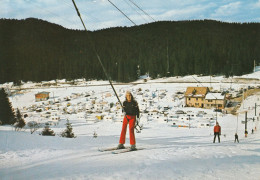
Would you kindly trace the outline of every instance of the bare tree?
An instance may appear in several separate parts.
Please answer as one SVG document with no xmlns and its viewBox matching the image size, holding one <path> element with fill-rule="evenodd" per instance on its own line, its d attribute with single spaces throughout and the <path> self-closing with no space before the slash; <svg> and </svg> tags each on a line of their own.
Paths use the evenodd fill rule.
<svg viewBox="0 0 260 180">
<path fill-rule="evenodd" d="M 40 128 L 40 124 L 35 121 L 31 121 L 27 123 L 27 125 L 30 129 L 31 134 L 33 134 L 36 130 Z"/>
</svg>

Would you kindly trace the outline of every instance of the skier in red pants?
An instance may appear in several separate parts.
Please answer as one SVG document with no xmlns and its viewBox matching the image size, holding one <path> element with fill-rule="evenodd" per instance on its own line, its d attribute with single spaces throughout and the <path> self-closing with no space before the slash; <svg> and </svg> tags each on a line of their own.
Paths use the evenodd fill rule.
<svg viewBox="0 0 260 180">
<path fill-rule="evenodd" d="M 131 150 L 136 150 L 136 145 L 134 129 L 135 129 L 136 117 L 139 118 L 139 109 L 137 101 L 136 102 L 132 95 L 128 90 L 126 93 L 126 99 L 123 103 L 123 110 L 125 111 L 125 115 L 123 121 L 122 129 L 118 147 L 116 148 L 120 149 L 124 149 L 125 139 L 126 137 L 127 125 L 129 122 L 129 132 L 130 140 Z"/>
</svg>

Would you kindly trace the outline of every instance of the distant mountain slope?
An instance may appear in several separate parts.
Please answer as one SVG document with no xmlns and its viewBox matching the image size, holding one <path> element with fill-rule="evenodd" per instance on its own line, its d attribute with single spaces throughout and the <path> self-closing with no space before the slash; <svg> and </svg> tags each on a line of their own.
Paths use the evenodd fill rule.
<svg viewBox="0 0 260 180">
<path fill-rule="evenodd" d="M 79 78 L 94 79 L 106 79 L 97 60 L 95 52 L 99 55 L 106 69 L 113 80 L 125 82 L 136 80 L 139 75 L 149 73 L 150 77 L 177 76 L 192 74 L 222 74 L 227 76 L 240 75 L 251 72 L 253 68 L 254 59 L 258 64 L 260 61 L 260 23 L 226 23 L 209 20 L 199 21 L 158 22 L 132 27 L 120 27 L 101 30 L 87 33 L 80 30 L 72 30 L 66 29 L 61 26 L 37 19 L 29 18 L 24 20 L 6 19 L 0 19 L 0 83 L 11 81 L 19 82 L 19 80 L 25 80 L 38 81 L 64 78 L 69 79 Z"/>
</svg>

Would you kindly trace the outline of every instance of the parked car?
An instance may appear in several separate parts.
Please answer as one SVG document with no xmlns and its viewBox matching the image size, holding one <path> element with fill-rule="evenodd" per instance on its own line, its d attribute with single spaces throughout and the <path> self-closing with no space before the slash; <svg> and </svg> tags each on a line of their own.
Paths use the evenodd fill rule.
<svg viewBox="0 0 260 180">
<path fill-rule="evenodd" d="M 222 109 L 214 109 L 214 112 L 222 112 Z"/>
<path fill-rule="evenodd" d="M 182 110 L 179 110 L 175 111 L 175 114 L 184 114 L 186 113 Z"/>
</svg>

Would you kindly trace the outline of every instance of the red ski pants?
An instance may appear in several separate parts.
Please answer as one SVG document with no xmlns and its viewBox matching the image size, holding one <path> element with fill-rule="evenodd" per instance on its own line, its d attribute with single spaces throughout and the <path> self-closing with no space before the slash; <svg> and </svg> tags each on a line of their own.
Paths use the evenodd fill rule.
<svg viewBox="0 0 260 180">
<path fill-rule="evenodd" d="M 119 143 L 121 144 L 125 144 L 126 135 L 128 120 L 129 122 L 129 131 L 130 141 L 130 145 L 134 145 L 136 144 L 134 131 L 135 127 L 136 116 L 125 115 L 128 116 L 126 117 L 128 118 L 124 117 L 123 122 L 121 134 Z"/>
</svg>

